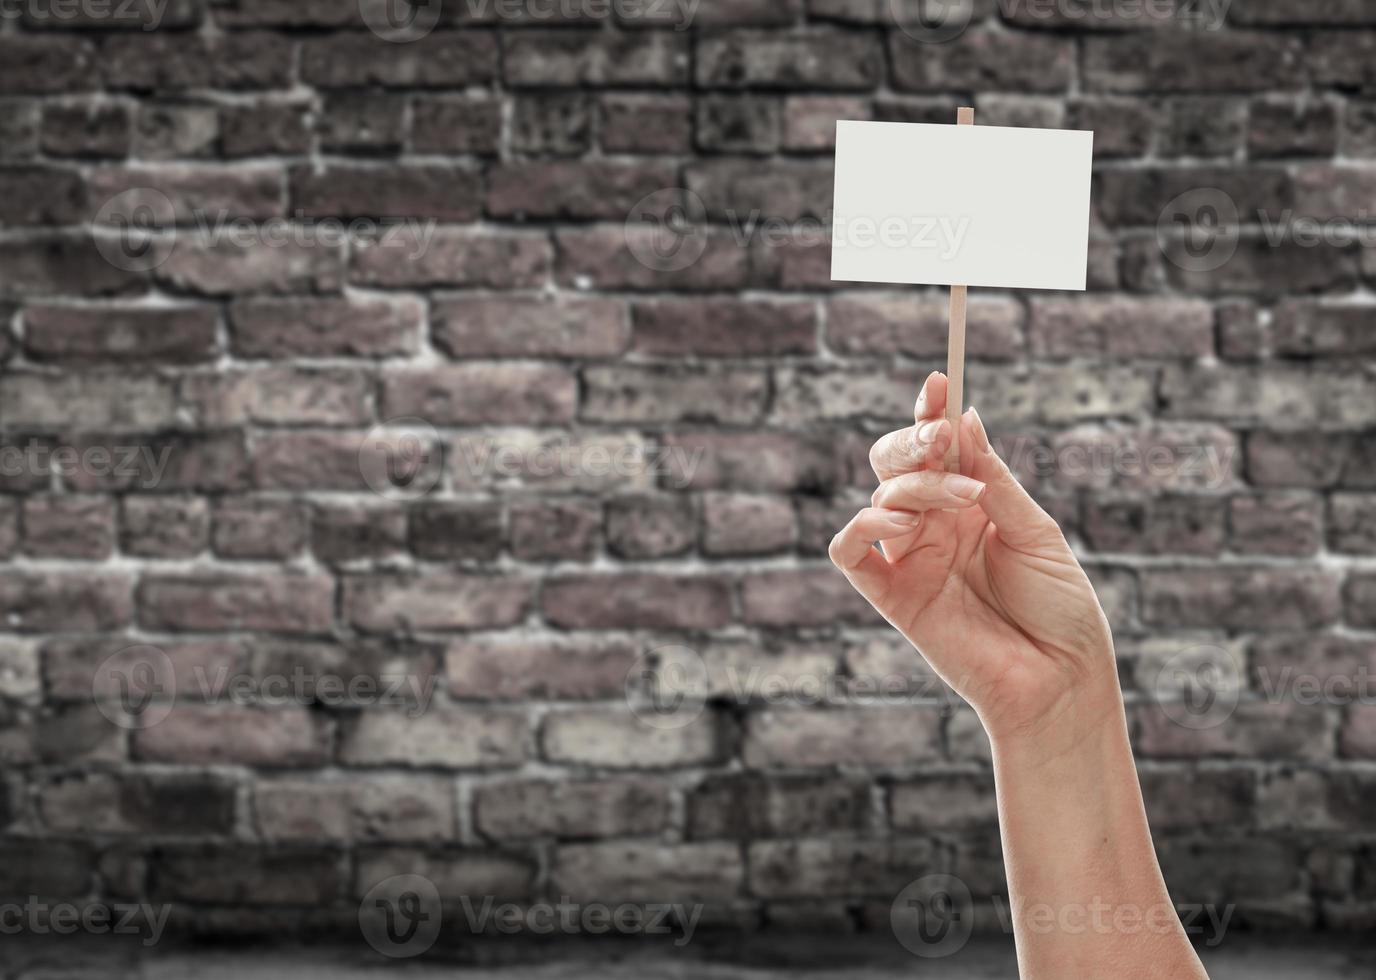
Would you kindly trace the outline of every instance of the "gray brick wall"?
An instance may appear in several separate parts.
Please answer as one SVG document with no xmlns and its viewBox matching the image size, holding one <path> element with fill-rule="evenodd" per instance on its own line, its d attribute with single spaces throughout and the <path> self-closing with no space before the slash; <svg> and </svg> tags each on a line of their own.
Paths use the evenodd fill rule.
<svg viewBox="0 0 1376 980">
<path fill-rule="evenodd" d="M 588 4 L 582 17 L 517 16 L 513 4 L 446 1 L 423 38 L 384 40 L 349 0 L 142 0 L 109 8 L 89 0 L 61 18 L 47 2 L 13 5 L 0 30 L 0 893 L 175 902 L 175 922 L 207 932 L 357 927 L 358 899 L 395 874 L 424 874 L 442 896 L 704 902 L 711 925 L 885 929 L 893 895 L 926 872 L 953 871 L 982 899 L 1003 888 L 986 743 L 977 725 L 829 566 L 825 545 L 873 486 L 865 448 L 909 417 L 918 382 L 945 361 L 942 293 L 833 283 L 819 225 L 829 207 L 834 118 L 948 122 L 969 103 L 982 123 L 1096 129 L 1091 289 L 1081 296 L 977 290 L 971 302 L 969 392 L 1000 444 L 1077 545 L 1112 619 L 1157 847 L 1177 901 L 1236 905 L 1235 926 L 1362 929 L 1376 920 L 1376 710 L 1366 683 L 1376 655 L 1376 249 L 1362 225 L 1376 209 L 1376 6 L 1343 0 L 1240 0 L 1195 4 L 981 2 L 959 36 L 942 41 L 877 0 L 704 0 L 695 8 Z M 639 220 L 674 207 L 700 222 L 666 229 Z"/>
</svg>

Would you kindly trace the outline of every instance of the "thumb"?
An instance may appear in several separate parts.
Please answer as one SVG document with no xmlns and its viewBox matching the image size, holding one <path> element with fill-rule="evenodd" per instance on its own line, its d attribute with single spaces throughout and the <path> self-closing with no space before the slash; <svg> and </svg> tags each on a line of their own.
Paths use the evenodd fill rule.
<svg viewBox="0 0 1376 980">
<path fill-rule="evenodd" d="M 1059 527 L 1051 516 L 1037 504 L 1015 477 L 1007 465 L 994 451 L 982 422 L 976 410 L 971 408 L 961 417 L 963 454 L 968 452 L 971 458 L 970 473 L 973 478 L 986 484 L 988 488 L 979 504 L 996 527 L 1001 540 L 1018 550 L 1037 550 L 1051 544 L 1062 544 L 1064 540 Z"/>
</svg>

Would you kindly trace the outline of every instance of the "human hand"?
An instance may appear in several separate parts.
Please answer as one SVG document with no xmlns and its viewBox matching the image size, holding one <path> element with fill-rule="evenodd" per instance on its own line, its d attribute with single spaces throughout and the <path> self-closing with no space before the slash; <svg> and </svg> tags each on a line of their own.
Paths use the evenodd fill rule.
<svg viewBox="0 0 1376 980">
<path fill-rule="evenodd" d="M 863 510 L 831 541 L 830 556 L 858 591 L 924 655 L 941 677 L 977 711 L 994 743 L 1030 737 L 1063 746 L 1086 736 L 1122 709 L 1109 626 L 1088 579 L 1052 518 L 1029 496 L 994 450 L 974 408 L 960 418 L 961 475 L 944 473 L 942 460 L 951 440 L 951 425 L 945 419 L 946 377 L 933 372 L 924 385 L 915 410 L 915 425 L 884 436 L 871 449 L 871 463 L 881 482 L 870 507 Z"/>
</svg>

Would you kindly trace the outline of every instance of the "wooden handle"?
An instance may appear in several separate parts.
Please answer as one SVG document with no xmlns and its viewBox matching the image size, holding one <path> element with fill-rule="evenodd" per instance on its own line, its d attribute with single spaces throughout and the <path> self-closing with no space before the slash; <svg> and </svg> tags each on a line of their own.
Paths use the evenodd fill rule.
<svg viewBox="0 0 1376 980">
<path fill-rule="evenodd" d="M 952 440 L 944 461 L 947 472 L 960 472 L 959 432 L 964 399 L 963 390 L 967 304 L 967 286 L 954 284 L 950 289 L 949 329 L 947 370 L 948 386 L 946 405 L 946 417 L 951 422 Z M 974 107 L 959 107 L 957 115 L 957 125 L 974 125 Z"/>
</svg>

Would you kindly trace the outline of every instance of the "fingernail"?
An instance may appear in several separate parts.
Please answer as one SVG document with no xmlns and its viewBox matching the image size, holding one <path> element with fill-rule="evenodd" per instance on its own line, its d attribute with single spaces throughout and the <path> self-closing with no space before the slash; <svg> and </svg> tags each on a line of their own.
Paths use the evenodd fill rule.
<svg viewBox="0 0 1376 980">
<path fill-rule="evenodd" d="M 987 434 L 977 410 L 973 406 L 967 411 L 974 423 L 974 433 L 978 449 L 982 452 L 986 452 L 990 451 L 990 445 Z"/>
<path fill-rule="evenodd" d="M 943 436 L 949 435 L 950 421 L 943 419 L 924 423 L 916 429 L 916 438 L 920 448 L 934 445 Z"/>
<path fill-rule="evenodd" d="M 921 416 L 927 400 L 927 391 L 931 380 L 938 372 L 933 371 L 924 381 L 920 389 L 920 393 L 916 403 L 915 415 Z"/>
<path fill-rule="evenodd" d="M 978 501 L 986 489 L 985 483 L 957 474 L 948 475 L 944 485 L 948 491 L 956 496 L 973 501 Z"/>
</svg>

